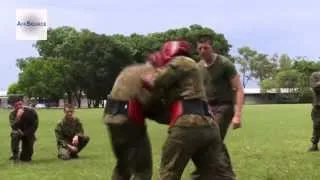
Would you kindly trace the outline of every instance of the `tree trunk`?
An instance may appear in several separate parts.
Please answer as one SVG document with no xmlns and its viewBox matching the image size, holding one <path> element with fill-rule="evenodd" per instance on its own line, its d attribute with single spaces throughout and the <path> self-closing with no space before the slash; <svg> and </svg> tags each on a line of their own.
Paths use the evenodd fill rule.
<svg viewBox="0 0 320 180">
<path fill-rule="evenodd" d="M 71 92 L 67 92 L 67 96 L 68 104 L 72 104 L 72 93 Z"/>
<path fill-rule="evenodd" d="M 88 102 L 88 108 L 91 108 L 92 103 L 90 98 L 89 100 L 88 98 L 87 104 Z"/>
<path fill-rule="evenodd" d="M 94 108 L 99 108 L 99 100 L 96 99 L 94 102 Z"/>
</svg>

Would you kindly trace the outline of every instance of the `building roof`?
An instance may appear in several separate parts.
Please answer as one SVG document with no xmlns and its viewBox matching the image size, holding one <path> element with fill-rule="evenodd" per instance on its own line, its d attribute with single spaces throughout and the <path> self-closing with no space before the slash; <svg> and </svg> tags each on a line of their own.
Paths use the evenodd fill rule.
<svg viewBox="0 0 320 180">
<path fill-rule="evenodd" d="M 260 88 L 245 88 L 244 91 L 245 94 L 260 94 L 262 93 Z M 279 93 L 289 93 L 289 89 L 287 88 L 281 88 Z M 266 91 L 266 93 L 278 93 L 277 90 L 278 89 L 273 89 Z"/>
</svg>

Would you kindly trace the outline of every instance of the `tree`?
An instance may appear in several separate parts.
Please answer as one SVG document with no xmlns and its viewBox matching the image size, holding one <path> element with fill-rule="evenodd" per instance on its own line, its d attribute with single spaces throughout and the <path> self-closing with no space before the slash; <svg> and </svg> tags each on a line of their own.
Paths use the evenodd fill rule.
<svg viewBox="0 0 320 180">
<path fill-rule="evenodd" d="M 19 86 L 19 84 L 17 83 L 13 83 L 9 85 L 7 94 L 23 94 L 23 92 Z"/>
<path fill-rule="evenodd" d="M 57 101 L 62 97 L 64 92 L 63 81 L 63 77 L 60 71 L 62 70 L 63 64 L 61 60 L 57 59 L 45 59 L 40 57 L 38 58 L 28 58 L 24 60 L 20 59 L 19 58 L 19 62 L 25 65 L 19 67 L 23 67 L 19 76 L 18 86 L 23 93 L 29 97 L 37 97 L 49 99 Z"/>
</svg>

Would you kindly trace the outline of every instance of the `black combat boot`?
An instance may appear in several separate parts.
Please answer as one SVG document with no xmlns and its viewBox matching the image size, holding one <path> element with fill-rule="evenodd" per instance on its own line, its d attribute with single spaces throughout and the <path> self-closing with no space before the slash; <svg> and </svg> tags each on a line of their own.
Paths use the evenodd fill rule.
<svg viewBox="0 0 320 180">
<path fill-rule="evenodd" d="M 316 144 L 312 144 L 312 145 L 309 149 L 308 151 L 310 152 L 319 151 L 318 145 Z"/>
<path fill-rule="evenodd" d="M 15 162 L 19 161 L 19 154 L 13 154 L 9 159 L 9 160 L 13 160 Z"/>
</svg>

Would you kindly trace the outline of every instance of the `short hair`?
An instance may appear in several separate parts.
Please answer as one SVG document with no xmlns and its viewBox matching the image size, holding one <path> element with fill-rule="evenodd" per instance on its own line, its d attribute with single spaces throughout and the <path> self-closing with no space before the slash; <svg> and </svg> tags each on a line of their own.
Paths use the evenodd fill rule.
<svg viewBox="0 0 320 180">
<path fill-rule="evenodd" d="M 212 36 L 208 35 L 200 35 L 197 40 L 197 43 L 205 43 L 210 42 L 208 43 L 212 44 Z"/>
<path fill-rule="evenodd" d="M 67 108 L 68 109 L 72 109 L 73 111 L 74 107 L 72 104 L 65 104 L 64 109 L 65 112 Z"/>
</svg>

